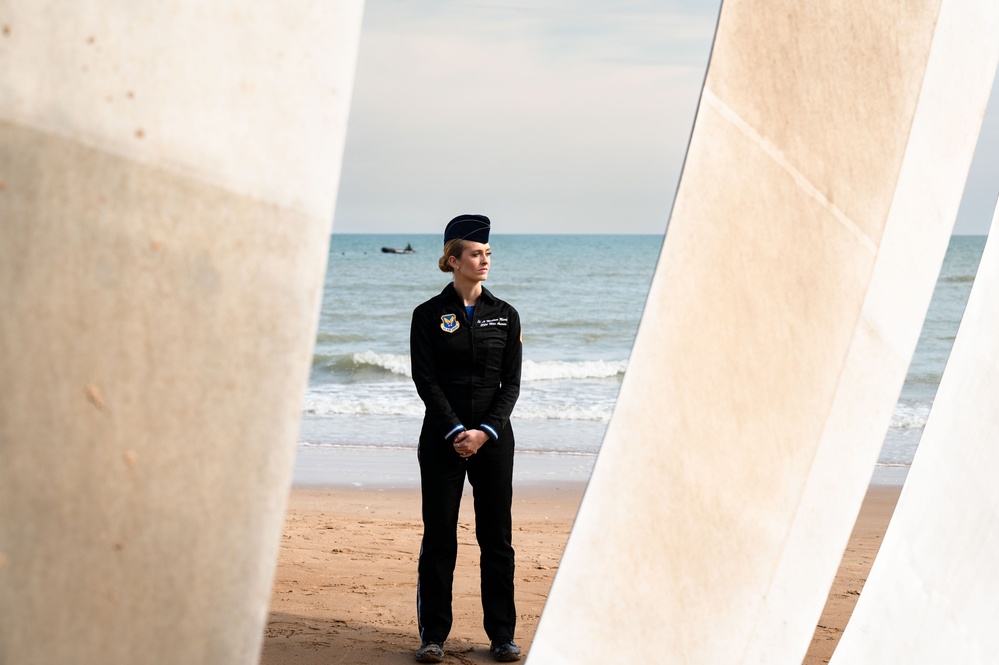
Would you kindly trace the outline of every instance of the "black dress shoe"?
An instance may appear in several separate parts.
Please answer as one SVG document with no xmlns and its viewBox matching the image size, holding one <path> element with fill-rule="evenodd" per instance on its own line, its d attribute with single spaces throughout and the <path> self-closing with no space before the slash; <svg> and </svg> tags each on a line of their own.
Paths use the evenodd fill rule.
<svg viewBox="0 0 999 665">
<path fill-rule="evenodd" d="M 511 640 L 499 640 L 491 642 L 490 652 L 494 660 L 501 662 L 511 662 L 520 660 L 521 656 L 521 649 Z"/>
<path fill-rule="evenodd" d="M 442 644 L 428 642 L 424 642 L 416 652 L 415 656 L 417 661 L 423 663 L 439 663 L 443 661 L 445 653 Z"/>
</svg>

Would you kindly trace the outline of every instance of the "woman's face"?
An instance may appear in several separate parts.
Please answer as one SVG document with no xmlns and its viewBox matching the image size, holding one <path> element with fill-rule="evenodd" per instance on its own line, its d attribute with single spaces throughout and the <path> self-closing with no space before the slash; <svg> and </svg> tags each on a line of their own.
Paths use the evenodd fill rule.
<svg viewBox="0 0 999 665">
<path fill-rule="evenodd" d="M 456 276 L 469 281 L 478 282 L 486 280 L 489 270 L 491 251 L 489 244 L 467 241 L 460 258 L 449 257 L 449 263 L 453 267 Z"/>
</svg>

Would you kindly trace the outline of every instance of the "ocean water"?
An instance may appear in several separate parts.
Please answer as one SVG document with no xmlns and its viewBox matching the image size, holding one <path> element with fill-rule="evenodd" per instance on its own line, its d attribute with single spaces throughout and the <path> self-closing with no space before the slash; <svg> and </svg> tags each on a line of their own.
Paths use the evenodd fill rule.
<svg viewBox="0 0 999 665">
<path fill-rule="evenodd" d="M 662 242 L 660 235 L 496 235 L 491 238 L 493 257 L 487 288 L 519 309 L 524 327 L 524 360 L 521 396 L 512 419 L 519 451 L 594 456 L 598 450 L 621 383 Z M 440 291 L 450 278 L 435 267 L 440 251 L 439 235 L 333 235 L 311 378 L 304 402 L 300 447 L 363 448 L 367 447 L 415 449 L 424 410 L 410 379 L 408 348 L 410 319 L 413 307 Z M 962 315 L 984 245 L 985 237 L 953 237 L 913 361 L 878 464 L 905 467 L 911 462 Z M 410 242 L 416 254 L 385 254 L 381 247 L 403 247 Z"/>
<path fill-rule="evenodd" d="M 986 236 L 952 236 L 907 376 L 879 457 L 879 465 L 887 467 L 908 467 L 911 463 L 924 427 L 930 412 L 933 400 L 959 327 L 985 245 Z"/>
<path fill-rule="evenodd" d="M 495 235 L 491 238 L 492 262 L 487 288 L 516 307 L 522 318 L 524 347 L 521 395 L 513 419 L 519 450 L 595 455 L 614 405 L 662 241 L 662 236 L 619 236 Z M 439 292 L 451 278 L 437 269 L 441 243 L 439 235 L 333 235 L 324 298 L 310 382 L 303 405 L 302 445 L 416 447 L 424 410 L 410 379 L 409 334 L 412 308 Z M 416 254 L 382 254 L 381 246 L 403 247 L 410 242 Z"/>
</svg>

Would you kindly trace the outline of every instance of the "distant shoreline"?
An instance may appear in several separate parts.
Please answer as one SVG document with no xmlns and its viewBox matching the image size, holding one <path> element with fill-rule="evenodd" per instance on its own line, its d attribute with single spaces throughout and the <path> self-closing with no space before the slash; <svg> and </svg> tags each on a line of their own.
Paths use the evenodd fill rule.
<svg viewBox="0 0 999 665">
<path fill-rule="evenodd" d="M 409 490 L 419 488 L 419 471 L 415 448 L 358 446 L 300 446 L 297 450 L 293 484 L 298 489 L 348 488 L 388 490 Z M 514 484 L 516 489 L 527 489 L 572 483 L 586 484 L 592 471 L 597 456 L 589 453 L 562 453 L 518 451 L 515 458 Z M 909 467 L 879 465 L 872 472 L 871 486 L 901 487 Z"/>
<path fill-rule="evenodd" d="M 507 237 L 540 236 L 565 237 L 584 236 L 595 237 L 608 236 L 665 237 L 665 232 L 659 233 L 621 232 L 617 233 L 597 232 L 557 233 L 546 232 L 530 233 L 511 233 L 495 232 L 490 235 L 497 237 Z M 388 231 L 375 233 L 355 231 L 339 231 L 335 230 L 329 235 L 344 236 L 398 237 L 430 237 L 437 238 L 441 235 L 439 231 L 412 232 L 408 231 Z M 963 237 L 986 238 L 989 234 L 961 233 L 952 233 L 950 237 Z"/>
</svg>

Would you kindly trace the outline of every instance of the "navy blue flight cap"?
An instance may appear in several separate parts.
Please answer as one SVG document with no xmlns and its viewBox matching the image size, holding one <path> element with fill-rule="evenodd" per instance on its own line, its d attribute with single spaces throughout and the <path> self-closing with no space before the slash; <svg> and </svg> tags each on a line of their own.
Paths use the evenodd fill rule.
<svg viewBox="0 0 999 665">
<path fill-rule="evenodd" d="M 485 244 L 489 242 L 490 221 L 487 216 L 466 214 L 457 216 L 448 223 L 444 232 L 444 242 L 453 239 L 462 239 Z"/>
</svg>

